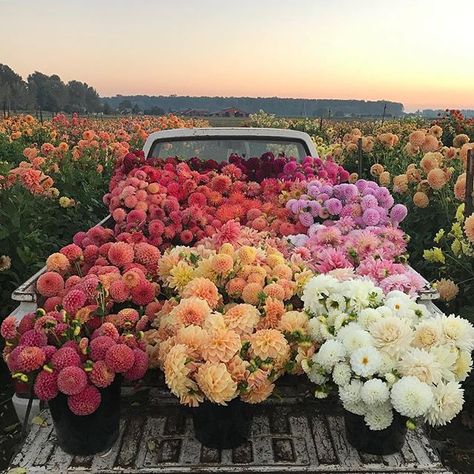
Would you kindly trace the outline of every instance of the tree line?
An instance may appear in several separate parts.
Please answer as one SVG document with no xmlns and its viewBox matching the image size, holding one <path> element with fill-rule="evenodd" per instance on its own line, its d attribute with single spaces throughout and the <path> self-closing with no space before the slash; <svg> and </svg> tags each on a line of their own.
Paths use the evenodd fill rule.
<svg viewBox="0 0 474 474">
<path fill-rule="evenodd" d="M 0 108 L 5 115 L 13 111 L 30 111 L 34 110 L 47 111 L 54 113 L 63 112 L 95 113 L 104 111 L 104 106 L 96 90 L 91 86 L 84 82 L 73 80 L 66 83 L 56 74 L 49 76 L 40 72 L 36 71 L 29 75 L 26 81 L 8 66 L 0 63 Z"/>
<path fill-rule="evenodd" d="M 270 97 L 213 97 L 205 96 L 199 97 L 170 95 L 172 96 L 158 96 L 138 95 L 130 96 L 119 95 L 112 97 L 106 97 L 102 99 L 112 107 L 120 109 L 123 104 L 145 111 L 154 108 L 159 108 L 167 112 L 177 113 L 192 110 L 211 114 L 229 108 L 235 108 L 248 113 L 255 113 L 261 110 L 278 116 L 295 117 L 332 117 L 336 118 L 349 117 L 398 117 L 404 115 L 404 107 L 402 103 L 382 100 L 376 101 L 329 99 L 305 99 Z"/>
</svg>

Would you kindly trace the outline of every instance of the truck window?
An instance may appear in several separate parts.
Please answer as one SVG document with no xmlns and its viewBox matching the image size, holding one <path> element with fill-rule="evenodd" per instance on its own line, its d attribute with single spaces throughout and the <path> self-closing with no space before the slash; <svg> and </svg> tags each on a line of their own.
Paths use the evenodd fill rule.
<svg viewBox="0 0 474 474">
<path fill-rule="evenodd" d="M 299 161 L 310 154 L 304 141 L 284 139 L 259 137 L 254 138 L 250 137 L 222 137 L 213 138 L 204 137 L 161 139 L 155 141 L 150 150 L 148 158 L 159 158 L 176 157 L 184 160 L 196 157 L 207 160 L 213 159 L 217 162 L 226 161 L 231 154 L 237 154 L 245 158 L 260 156 L 264 153 L 271 152 L 276 156 L 294 157 Z"/>
</svg>

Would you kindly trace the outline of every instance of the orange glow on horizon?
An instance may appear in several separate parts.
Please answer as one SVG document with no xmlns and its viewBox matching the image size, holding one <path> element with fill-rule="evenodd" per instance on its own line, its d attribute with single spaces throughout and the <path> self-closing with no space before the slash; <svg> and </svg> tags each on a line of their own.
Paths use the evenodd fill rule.
<svg viewBox="0 0 474 474">
<path fill-rule="evenodd" d="M 0 0 L 0 13 L 5 41 L 0 43 L 0 62 L 7 64 L 24 77 L 36 70 L 49 74 L 57 73 L 65 81 L 73 79 L 84 81 L 96 88 L 101 95 L 130 94 L 288 97 L 387 100 L 402 102 L 408 111 L 420 108 L 474 108 L 474 61 L 468 36 L 474 5 L 470 0 L 452 0 L 447 9 L 445 2 L 421 0 L 379 1 L 371 0 L 349 1 L 295 0 L 291 2 L 280 0 L 244 0 L 224 5 L 217 0 L 133 1 L 64 1 Z"/>
</svg>

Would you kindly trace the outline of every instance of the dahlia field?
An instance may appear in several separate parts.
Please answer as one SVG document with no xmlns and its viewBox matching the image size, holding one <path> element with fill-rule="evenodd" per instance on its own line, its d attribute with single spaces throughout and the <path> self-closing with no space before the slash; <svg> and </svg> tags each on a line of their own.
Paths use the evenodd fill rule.
<svg viewBox="0 0 474 474">
<path fill-rule="evenodd" d="M 248 161 L 236 156 L 224 165 L 202 161 L 198 157 L 186 164 L 170 159 L 149 163 L 137 152 L 150 132 L 163 129 L 206 125 L 204 121 L 184 120 L 173 115 L 156 118 L 91 119 L 59 115 L 44 124 L 27 115 L 3 119 L 0 123 L 0 302 L 4 318 L 11 308 L 10 293 L 43 265 L 48 256 L 71 243 L 76 232 L 85 232 L 110 212 L 116 225 L 109 232 L 119 241 L 145 241 L 163 251 L 175 245 L 191 245 L 227 231 L 230 236 L 251 231 L 266 238 L 287 237 L 297 254 L 318 272 L 343 271 L 370 277 L 381 287 L 415 293 L 423 286 L 417 275 L 406 271 L 406 260 L 436 286 L 447 310 L 460 312 L 469 318 L 473 308 L 468 295 L 474 288 L 474 217 L 464 214 L 467 152 L 474 147 L 474 124 L 453 110 L 432 124 L 415 120 L 379 122 L 329 122 L 283 119 L 260 113 L 250 117 L 251 126 L 291 128 L 308 132 L 317 144 L 321 159 L 308 158 L 301 164 L 269 155 Z M 94 257 L 86 252 L 83 257 L 87 273 Z M 95 240 L 86 236 L 84 250 Z M 360 177 L 359 157 L 362 156 L 362 173 Z"/>
</svg>

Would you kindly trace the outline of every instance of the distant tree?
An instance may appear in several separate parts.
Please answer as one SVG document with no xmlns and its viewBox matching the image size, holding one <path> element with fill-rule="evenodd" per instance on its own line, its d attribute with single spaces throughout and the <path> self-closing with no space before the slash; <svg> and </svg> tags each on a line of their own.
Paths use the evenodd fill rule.
<svg viewBox="0 0 474 474">
<path fill-rule="evenodd" d="M 131 101 L 127 99 L 123 99 L 118 105 L 118 108 L 121 113 L 128 112 L 133 108 Z"/>
<path fill-rule="evenodd" d="M 84 84 L 78 81 L 74 80 L 67 83 L 67 90 L 68 96 L 67 103 L 65 107 L 66 112 L 86 112 L 86 88 Z"/>
<path fill-rule="evenodd" d="M 159 115 L 157 116 L 165 115 L 165 110 L 162 108 L 157 106 L 153 106 L 153 107 L 144 110 L 144 114 L 147 115 Z"/>
<path fill-rule="evenodd" d="M 23 80 L 20 75 L 17 74 L 9 67 L 0 63 L 0 107 L 5 113 L 11 110 L 22 110 L 34 107 L 34 99 L 30 93 L 26 84 Z"/>
<path fill-rule="evenodd" d="M 141 111 L 140 106 L 139 108 L 138 104 L 134 104 L 132 108 L 132 114 L 136 115 L 140 113 Z"/>
<path fill-rule="evenodd" d="M 67 88 L 58 75 L 48 76 L 42 73 L 36 71 L 28 76 L 28 86 L 34 95 L 38 106 L 43 110 L 50 111 L 54 113 L 64 110 L 65 105 L 67 104 L 68 94 Z"/>
<path fill-rule="evenodd" d="M 102 112 L 106 115 L 111 115 L 113 113 L 113 109 L 112 108 L 108 102 L 104 102 L 102 108 Z"/>
<path fill-rule="evenodd" d="M 87 112 L 101 112 L 101 104 L 99 95 L 96 90 L 92 87 L 84 83 L 85 89 L 85 104 Z"/>
</svg>

